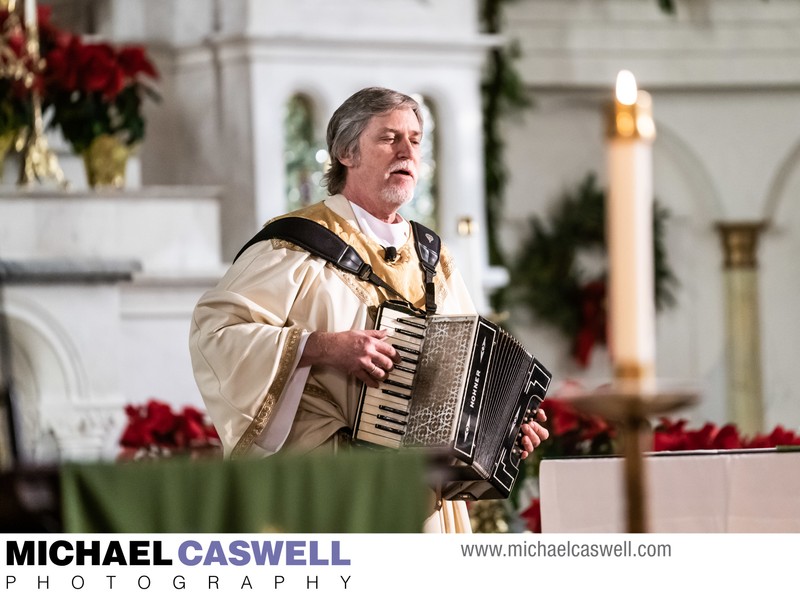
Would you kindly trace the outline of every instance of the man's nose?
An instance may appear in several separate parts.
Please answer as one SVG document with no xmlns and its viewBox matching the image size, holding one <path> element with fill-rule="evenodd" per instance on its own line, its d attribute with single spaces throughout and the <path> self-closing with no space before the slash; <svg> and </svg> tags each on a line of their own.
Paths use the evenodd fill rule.
<svg viewBox="0 0 800 594">
<path fill-rule="evenodd" d="M 396 145 L 396 153 L 399 158 L 408 159 L 412 159 L 414 155 L 415 146 L 408 137 L 404 137 L 398 141 Z"/>
</svg>

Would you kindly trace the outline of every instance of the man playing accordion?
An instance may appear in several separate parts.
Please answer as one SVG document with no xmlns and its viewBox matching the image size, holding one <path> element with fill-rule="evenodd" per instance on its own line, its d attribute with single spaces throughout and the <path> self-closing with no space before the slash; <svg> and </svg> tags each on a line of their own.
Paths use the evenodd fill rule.
<svg viewBox="0 0 800 594">
<path fill-rule="evenodd" d="M 374 309 L 384 301 L 398 297 L 382 287 L 340 269 L 286 240 L 274 238 L 253 243 L 241 253 L 216 287 L 203 295 L 196 306 L 191 326 L 190 349 L 197 384 L 223 442 L 226 456 L 266 456 L 284 449 L 304 451 L 338 447 L 343 432 L 352 428 L 362 382 L 375 388 L 400 361 L 399 353 L 385 340 L 386 331 L 372 330 Z M 426 288 L 410 224 L 397 211 L 413 197 L 419 165 L 423 121 L 419 105 L 411 97 L 383 88 L 365 88 L 351 96 L 335 111 L 328 125 L 327 142 L 332 165 L 325 176 L 329 197 L 321 202 L 295 212 L 291 216 L 311 220 L 327 228 L 355 249 L 375 274 L 413 306 L 426 309 Z M 442 246 L 433 281 L 437 314 L 474 314 L 475 308 L 446 246 Z M 464 502 L 445 501 L 426 523 L 425 531 L 468 532 L 471 527 Z M 522 458 L 528 455 L 549 433 L 534 419 L 522 425 Z M 545 420 L 540 410 L 537 421 Z"/>
</svg>

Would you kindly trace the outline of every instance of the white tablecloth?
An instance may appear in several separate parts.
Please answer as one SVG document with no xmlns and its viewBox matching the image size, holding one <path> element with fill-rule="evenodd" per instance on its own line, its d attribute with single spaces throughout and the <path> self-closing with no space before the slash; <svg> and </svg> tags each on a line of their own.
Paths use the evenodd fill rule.
<svg viewBox="0 0 800 594">
<path fill-rule="evenodd" d="M 645 456 L 647 518 L 650 532 L 700 532 L 707 533 L 730 532 L 800 532 L 800 451 L 766 450 L 698 452 Z M 577 458 L 543 460 L 540 469 L 542 532 L 557 533 L 626 532 L 626 519 L 623 478 L 624 460 L 619 457 L 581 457 Z"/>
</svg>

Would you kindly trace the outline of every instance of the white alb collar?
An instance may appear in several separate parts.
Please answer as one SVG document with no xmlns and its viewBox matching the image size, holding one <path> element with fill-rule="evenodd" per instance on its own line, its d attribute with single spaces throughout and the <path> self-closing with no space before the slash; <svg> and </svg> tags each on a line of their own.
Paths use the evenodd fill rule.
<svg viewBox="0 0 800 594">
<path fill-rule="evenodd" d="M 408 222 L 400 216 L 401 221 L 397 223 L 385 223 L 351 201 L 350 204 L 361 231 L 370 236 L 371 238 L 384 247 L 391 246 L 398 248 L 405 244 L 409 236 L 410 231 Z"/>
</svg>

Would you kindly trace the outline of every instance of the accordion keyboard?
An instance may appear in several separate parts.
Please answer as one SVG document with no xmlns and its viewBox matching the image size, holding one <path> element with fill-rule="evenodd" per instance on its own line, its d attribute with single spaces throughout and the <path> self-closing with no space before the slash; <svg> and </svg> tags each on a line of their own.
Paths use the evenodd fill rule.
<svg viewBox="0 0 800 594">
<path fill-rule="evenodd" d="M 375 329 L 387 331 L 386 341 L 398 351 L 402 359 L 374 389 L 363 383 L 354 420 L 353 437 L 356 443 L 396 449 L 421 448 L 433 454 L 437 487 L 446 499 L 497 499 L 509 497 L 520 470 L 521 458 L 519 442 L 522 424 L 532 418 L 545 396 L 552 375 L 514 337 L 492 322 L 478 315 L 446 315 L 418 316 L 408 308 L 394 302 L 385 302 L 377 310 Z"/>
<path fill-rule="evenodd" d="M 359 425 L 356 427 L 355 437 L 360 440 L 395 449 L 399 448 L 408 425 L 407 420 L 411 406 L 412 388 L 419 358 L 424 340 L 425 320 L 391 308 L 383 308 L 381 315 L 376 327 L 387 332 L 387 342 L 396 349 L 402 360 L 395 366 L 377 388 L 365 387 Z"/>
</svg>

